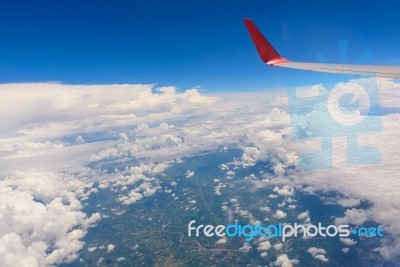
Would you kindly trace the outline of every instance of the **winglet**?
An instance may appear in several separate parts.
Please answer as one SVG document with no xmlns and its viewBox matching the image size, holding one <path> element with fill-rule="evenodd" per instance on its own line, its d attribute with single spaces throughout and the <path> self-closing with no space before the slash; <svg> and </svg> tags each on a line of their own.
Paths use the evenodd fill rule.
<svg viewBox="0 0 400 267">
<path fill-rule="evenodd" d="M 283 58 L 282 58 L 269 42 L 258 29 L 252 21 L 251 19 L 246 19 L 245 17 L 244 22 L 250 35 L 257 50 L 261 59 L 267 64 L 270 66 L 273 66 L 282 63 L 290 61 Z"/>
</svg>

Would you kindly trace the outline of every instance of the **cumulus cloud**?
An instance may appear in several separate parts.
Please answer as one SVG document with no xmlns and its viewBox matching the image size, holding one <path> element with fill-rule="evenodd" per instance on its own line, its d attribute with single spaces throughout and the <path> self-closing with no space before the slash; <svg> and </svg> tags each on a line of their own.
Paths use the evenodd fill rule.
<svg viewBox="0 0 400 267">
<path fill-rule="evenodd" d="M 354 245 L 358 242 L 350 238 L 340 238 L 340 241 L 346 245 L 349 246 L 350 246 Z"/>
<path fill-rule="evenodd" d="M 261 161 L 270 163 L 272 172 L 281 179 L 288 177 L 290 181 L 275 188 L 275 194 L 269 194 L 269 199 L 291 196 L 306 185 L 309 191 L 339 192 L 344 196 L 335 202 L 349 209 L 334 221 L 361 224 L 371 219 L 385 226 L 385 230 L 394 237 L 394 241 L 385 243 L 377 250 L 387 259 L 396 258 L 400 250 L 399 233 L 400 200 L 397 193 L 400 189 L 396 175 L 400 170 L 398 137 L 400 114 L 389 114 L 381 117 L 383 131 L 358 137 L 360 144 L 374 146 L 382 152 L 382 162 L 377 165 L 348 165 L 346 161 L 346 141 L 334 139 L 334 167 L 329 170 L 291 170 L 297 168 L 299 153 L 304 151 L 304 147 L 290 142 L 291 128 L 290 117 L 286 110 L 287 98 L 281 94 L 275 102 L 261 103 L 259 95 L 246 102 L 243 95 L 230 100 L 222 95 L 219 100 L 215 97 L 201 95 L 196 89 L 180 92 L 174 87 L 154 88 L 150 85 L 70 85 L 42 83 L 38 84 L 12 84 L 0 85 L 0 159 L 2 163 L 0 174 L 3 178 L 0 185 L 4 208 L 0 213 L 9 224 L 1 230 L 0 256 L 3 263 L 24 261 L 41 266 L 56 264 L 74 259 L 82 246 L 82 238 L 100 215 L 85 214 L 82 210 L 84 200 L 97 191 L 90 191 L 95 184 L 100 189 L 109 189 L 119 193 L 116 200 L 128 206 L 160 192 L 160 176 L 170 165 L 199 152 L 228 147 L 240 147 L 243 153 L 236 159 L 233 167 L 250 167 Z M 399 84 L 392 80 L 378 79 L 380 99 L 384 109 L 398 109 L 397 99 Z M 69 217 L 57 232 L 39 230 L 36 219 L 27 222 L 28 215 L 20 207 L 28 207 L 35 214 L 45 215 L 49 222 L 55 218 Z M 101 164 L 106 161 L 123 162 L 127 159 L 135 159 L 143 162 L 127 166 L 127 169 L 105 170 Z M 298 262 L 282 254 L 275 262 L 275 266 L 292 266 Z M 319 85 L 306 89 L 312 94 L 324 92 L 323 86 Z M 238 208 L 235 212 L 245 217 L 254 219 L 249 211 Z M 372 204 L 367 210 L 357 208 L 362 200 Z M 24 235 L 27 226 L 36 230 L 35 236 Z M 229 164 L 221 164 L 220 169 L 233 175 Z M 279 210 L 273 215 L 278 219 L 286 217 L 286 212 Z M 221 183 L 215 187 L 215 194 L 221 194 L 225 184 Z M 11 220 L 14 216 L 23 219 L 24 227 Z M 369 84 L 371 79 L 360 79 L 359 83 Z M 18 203 L 8 203 L 7 199 L 19 199 Z M 17 248 L 14 254 L 9 251 L 11 245 Z M 23 178 L 30 175 L 35 178 Z"/>
<path fill-rule="evenodd" d="M 280 255 L 279 255 L 274 263 L 274 266 L 287 267 L 292 267 L 300 262 L 296 259 L 289 259 L 287 255 L 288 254 L 282 254 Z"/>
<path fill-rule="evenodd" d="M 344 207 L 351 207 L 358 206 L 360 204 L 360 200 L 353 198 L 341 198 L 336 201 L 339 205 L 340 205 Z"/>
<path fill-rule="evenodd" d="M 215 194 L 219 196 L 222 195 L 221 189 L 226 187 L 227 186 L 223 183 L 218 183 L 218 184 L 214 189 Z"/>
<path fill-rule="evenodd" d="M 349 252 L 349 248 L 347 247 L 344 248 L 340 250 L 345 254 Z"/>
<path fill-rule="evenodd" d="M 309 215 L 309 211 L 306 211 L 301 213 L 296 217 L 300 220 L 304 220 L 308 221 L 310 220 Z"/>
<path fill-rule="evenodd" d="M 226 244 L 228 240 L 226 237 L 224 237 L 220 238 L 219 240 L 217 240 L 216 244 Z"/>
<path fill-rule="evenodd" d="M 280 188 L 276 186 L 273 190 L 275 192 L 279 195 L 284 196 L 289 196 L 293 195 L 294 191 L 295 190 L 288 185 L 286 185 L 281 188 Z"/>
<path fill-rule="evenodd" d="M 271 245 L 269 241 L 264 241 L 260 243 L 259 242 L 257 249 L 260 251 L 265 251 L 270 249 L 271 247 Z"/>
<path fill-rule="evenodd" d="M 96 248 L 98 247 L 88 247 L 87 251 L 88 249 L 88 252 L 93 252 L 98 249 Z"/>
<path fill-rule="evenodd" d="M 249 243 L 245 242 L 247 243 L 243 243 L 242 247 L 239 248 L 239 251 L 246 253 L 250 251 L 252 248 L 252 247 Z"/>
<path fill-rule="evenodd" d="M 380 106 L 384 108 L 395 109 L 397 109 L 397 111 L 400 111 L 400 104 L 398 100 L 400 97 L 400 83 L 393 81 L 395 80 L 384 78 L 379 78 L 376 80 L 379 91 L 380 102 Z M 364 80 L 367 82 L 374 82 L 367 79 Z"/>
<path fill-rule="evenodd" d="M 187 171 L 186 174 L 186 178 L 190 178 L 194 177 L 194 171 Z"/>
<path fill-rule="evenodd" d="M 133 190 L 127 195 L 120 196 L 118 200 L 123 203 L 123 204 L 128 205 L 132 204 L 142 199 L 143 197 L 143 195 L 142 194 L 137 192 L 134 190 Z"/>
<path fill-rule="evenodd" d="M 258 209 L 261 211 L 266 212 L 270 212 L 271 210 L 271 208 L 267 206 L 263 206 Z"/>
<path fill-rule="evenodd" d="M 214 102 L 216 98 L 201 96 L 195 88 L 178 94 L 173 87 L 153 89 L 151 85 L 69 85 L 46 83 L 36 84 L 0 84 L 0 159 L 3 163 L 0 169 L 0 217 L 0 260 L 3 266 L 48 266 L 74 260 L 83 246 L 82 240 L 89 228 L 95 224 L 101 217 L 99 213 L 87 214 L 82 211 L 84 201 L 92 194 L 99 191 L 93 185 L 99 181 L 99 188 L 125 188 L 126 194 L 120 194 L 119 199 L 123 204 L 132 204 L 143 198 L 153 196 L 160 188 L 155 177 L 169 167 L 168 163 L 149 164 L 131 168 L 111 174 L 101 174 L 102 170 L 89 168 L 86 164 L 114 158 L 123 157 L 126 153 L 135 154 L 135 151 L 146 151 L 148 144 L 158 145 L 154 141 L 144 138 L 135 144 L 130 143 L 131 137 L 123 132 L 114 134 L 115 127 L 127 127 L 182 116 L 192 116 L 197 113 L 204 113 L 205 108 Z M 161 135 L 161 142 L 166 145 L 179 147 L 181 140 L 170 134 Z M 172 125 L 161 124 L 158 131 L 174 130 Z M 102 136 L 100 142 L 92 136 Z M 151 131 L 145 125 L 142 131 Z M 138 137 L 142 130 L 138 126 Z M 109 245 L 107 249 L 111 251 L 113 247 Z"/>
<path fill-rule="evenodd" d="M 274 215 L 275 218 L 280 219 L 286 218 L 287 214 L 286 212 L 285 214 L 285 212 L 281 210 L 277 210 Z"/>
<path fill-rule="evenodd" d="M 321 261 L 326 262 L 328 261 L 328 258 L 326 256 L 326 250 L 321 248 L 311 247 L 307 250 L 311 255 L 312 257 Z"/>
<path fill-rule="evenodd" d="M 82 207 L 80 200 L 87 193 L 88 185 L 78 180 L 73 176 L 42 172 L 36 172 L 32 170 L 28 172 L 17 171 L 0 182 L 0 212 L 1 216 L 0 225 L 0 259 L 3 266 L 44 266 L 56 264 L 75 259 L 79 250 L 83 247 L 82 237 L 86 234 L 88 228 L 94 225 L 101 215 L 97 213 L 89 217 L 81 211 Z"/>
<path fill-rule="evenodd" d="M 324 255 L 322 254 L 317 254 L 319 255 L 315 255 L 314 258 L 324 262 L 328 262 L 328 258 Z"/>
<path fill-rule="evenodd" d="M 356 225 L 360 225 L 364 224 L 368 217 L 368 213 L 365 210 L 352 208 L 345 211 L 345 216 L 342 218 L 337 218 L 335 219 L 335 223 L 339 225 L 340 224 L 345 224 L 347 223 Z"/>
<path fill-rule="evenodd" d="M 235 174 L 235 172 L 230 170 L 230 171 L 227 172 L 226 175 L 231 176 Z"/>
<path fill-rule="evenodd" d="M 112 252 L 115 248 L 115 245 L 113 244 L 108 244 L 107 247 L 107 253 L 108 253 Z"/>
</svg>

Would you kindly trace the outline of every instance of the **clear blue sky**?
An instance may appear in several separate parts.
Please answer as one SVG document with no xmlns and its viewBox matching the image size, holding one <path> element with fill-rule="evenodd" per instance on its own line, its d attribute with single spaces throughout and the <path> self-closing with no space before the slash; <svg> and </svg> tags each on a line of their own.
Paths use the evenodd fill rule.
<svg viewBox="0 0 400 267">
<path fill-rule="evenodd" d="M 300 61 L 315 61 L 318 51 L 334 61 L 341 61 L 337 43 L 341 38 L 349 41 L 348 63 L 354 62 L 368 49 L 374 56 L 366 63 L 400 65 L 400 1 L 251 1 L 131 1 L 69 0 L 33 1 L 1 0 L 0 5 L 0 82 L 58 81 L 73 84 L 124 83 L 154 83 L 160 86 L 175 85 L 184 90 L 199 85 L 210 92 L 225 91 L 246 91 L 265 90 L 324 82 L 329 83 L 349 79 L 343 76 L 267 67 L 259 59 L 242 22 L 243 17 L 252 18 L 281 54 L 287 58 Z"/>
</svg>

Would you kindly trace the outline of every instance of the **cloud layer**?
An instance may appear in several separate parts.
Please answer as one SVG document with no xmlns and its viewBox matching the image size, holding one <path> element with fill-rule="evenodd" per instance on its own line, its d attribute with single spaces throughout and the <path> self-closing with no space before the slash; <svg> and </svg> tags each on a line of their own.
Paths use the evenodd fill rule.
<svg viewBox="0 0 400 267">
<path fill-rule="evenodd" d="M 82 211 L 84 203 L 93 194 L 101 194 L 101 189 L 110 188 L 119 193 L 116 201 L 129 206 L 162 190 L 159 185 L 162 174 L 168 167 L 179 162 L 180 158 L 215 149 L 233 147 L 242 149 L 242 156 L 228 166 L 220 166 L 226 173 L 226 180 L 215 180 L 215 194 L 222 195 L 227 185 L 226 181 L 237 175 L 231 166 L 250 167 L 261 161 L 270 161 L 275 178 L 289 184 L 275 185 L 270 198 L 285 197 L 287 203 L 296 190 L 311 193 L 322 191 L 340 192 L 342 196 L 332 201 L 348 209 L 342 216 L 336 219 L 336 223 L 347 222 L 358 224 L 371 220 L 383 225 L 392 239 L 376 249 L 387 260 L 396 259 L 400 250 L 399 195 L 400 183 L 396 175 L 400 170 L 398 138 L 400 115 L 393 112 L 382 117 L 382 131 L 360 137 L 358 142 L 376 147 L 381 151 L 383 161 L 378 165 L 349 165 L 346 160 L 346 139 L 340 138 L 334 139 L 333 168 L 328 170 L 297 170 L 299 152 L 319 146 L 318 142 L 299 144 L 291 140 L 292 126 L 288 112 L 286 98 L 281 96 L 242 94 L 234 96 L 203 96 L 195 88 L 180 93 L 175 87 L 155 88 L 151 85 L 68 85 L 48 83 L 35 84 L 0 84 L 0 160 L 2 164 L 0 170 L 0 260 L 6 266 L 46 266 L 70 261 L 76 258 L 83 245 L 82 239 L 90 226 L 94 226 L 101 217 L 99 213 L 87 214 Z M 381 105 L 392 110 L 400 107 L 397 97 L 399 85 L 390 79 L 378 80 Z M 298 259 L 291 259 L 285 254 L 280 254 L 274 262 L 274 266 L 292 266 L 298 264 Z M 101 164 L 108 161 L 127 163 L 126 168 L 106 169 Z M 282 219 L 286 218 L 285 201 L 279 209 L 273 210 L 271 216 Z M 320 248 L 312 248 L 311 256 L 322 261 L 328 260 Z M 238 208 L 234 211 L 254 221 L 253 214 Z M 362 200 L 371 204 L 367 211 L 358 207 Z M 196 172 L 187 169 L 186 177 L 193 180 L 196 176 Z M 270 248 L 270 243 L 259 244 L 259 249 L 264 251 Z M 298 219 L 310 220 L 308 212 L 303 212 Z M 341 240 L 348 246 L 355 245 L 349 240 Z M 287 209 L 295 209 L 295 204 L 289 204 Z M 360 83 L 369 83 L 369 79 L 361 79 Z"/>
</svg>

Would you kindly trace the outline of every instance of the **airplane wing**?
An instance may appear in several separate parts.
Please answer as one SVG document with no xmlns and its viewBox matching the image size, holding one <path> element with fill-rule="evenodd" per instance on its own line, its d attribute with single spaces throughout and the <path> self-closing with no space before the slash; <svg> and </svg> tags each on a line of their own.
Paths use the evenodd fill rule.
<svg viewBox="0 0 400 267">
<path fill-rule="evenodd" d="M 373 76 L 389 78 L 400 78 L 400 66 L 369 65 L 338 64 L 322 63 L 294 62 L 281 57 L 268 40 L 263 35 L 254 24 L 251 19 L 244 19 L 244 22 L 247 28 L 261 59 L 269 66 L 276 66 L 289 68 L 323 72 L 345 74 L 360 76 Z"/>
</svg>

